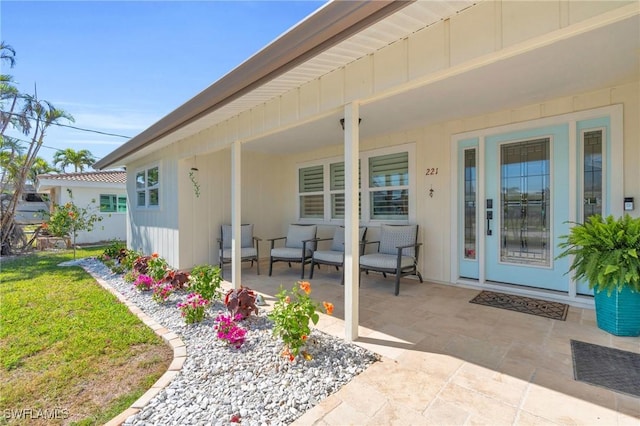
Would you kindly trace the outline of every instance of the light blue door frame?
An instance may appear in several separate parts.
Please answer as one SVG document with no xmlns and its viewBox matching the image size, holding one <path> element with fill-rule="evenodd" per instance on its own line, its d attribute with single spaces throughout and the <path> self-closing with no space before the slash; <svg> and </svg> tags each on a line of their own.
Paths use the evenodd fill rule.
<svg viewBox="0 0 640 426">
<path fill-rule="evenodd" d="M 611 117 L 605 114 L 599 117 L 537 126 L 524 130 L 485 132 L 476 138 L 472 134 L 465 138 L 457 140 L 457 230 L 458 276 L 463 279 L 478 280 L 482 283 L 504 283 L 548 290 L 586 295 L 593 294 L 586 283 L 579 283 L 570 291 L 571 278 L 568 273 L 570 258 L 555 259 L 559 252 L 558 245 L 561 236 L 567 234 L 571 225 L 570 220 L 582 221 L 584 197 L 584 151 L 582 135 L 585 131 L 602 130 L 603 136 L 602 189 L 602 214 L 607 215 L 615 211 L 610 194 L 614 193 L 612 174 L 619 176 L 612 154 Z M 549 175 L 547 188 L 549 200 L 548 205 L 548 250 L 546 263 L 514 262 L 500 252 L 505 243 L 501 240 L 501 229 L 505 228 L 501 215 L 502 175 L 505 165 L 503 147 L 508 148 L 519 143 L 548 140 L 548 159 Z M 492 219 L 487 221 L 487 200 L 493 200 Z M 470 242 L 469 229 L 474 229 L 475 241 Z M 469 154 L 475 158 L 475 163 L 469 165 Z M 469 195 L 470 189 L 476 196 L 472 203 Z"/>
</svg>

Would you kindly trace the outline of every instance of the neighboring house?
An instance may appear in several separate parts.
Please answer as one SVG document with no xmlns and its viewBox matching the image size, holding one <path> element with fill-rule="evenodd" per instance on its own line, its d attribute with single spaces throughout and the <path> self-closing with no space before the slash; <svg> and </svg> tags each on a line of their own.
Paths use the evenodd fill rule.
<svg viewBox="0 0 640 426">
<path fill-rule="evenodd" d="M 640 214 L 640 1 L 398 1 L 389 2 L 330 2 L 192 99 L 95 164 L 97 168 L 127 166 L 127 192 L 132 201 L 128 246 L 165 257 L 174 267 L 187 268 L 200 263 L 217 263 L 216 241 L 221 223 L 252 223 L 262 239 L 284 235 L 288 223 L 318 223 L 328 235 L 332 226 L 345 223 L 348 235 L 357 235 L 358 222 L 369 227 L 366 238 L 375 241 L 380 223 L 416 223 L 420 225 L 420 269 L 426 281 L 488 289 L 500 289 L 589 307 L 592 302 L 587 285 L 571 281 L 568 258 L 557 260 L 559 236 L 569 231 L 570 223 L 595 213 L 622 215 L 625 197 L 636 199 L 632 215 Z M 345 279 L 348 337 L 357 336 L 357 246 L 346 244 L 351 255 Z M 240 285 L 239 261 L 233 265 L 234 286 Z M 190 176 L 200 185 L 198 197 Z M 360 190 L 356 167 L 360 165 Z"/>
<path fill-rule="evenodd" d="M 102 216 L 102 221 L 96 223 L 93 230 L 89 232 L 83 231 L 79 232 L 76 242 L 82 244 L 104 242 L 115 240 L 126 241 L 127 217 L 126 171 L 98 171 L 96 172 L 86 172 L 38 175 L 37 186 L 39 192 L 45 192 L 49 194 L 51 208 L 71 201 L 80 208 L 88 208 L 91 212 Z"/>
</svg>

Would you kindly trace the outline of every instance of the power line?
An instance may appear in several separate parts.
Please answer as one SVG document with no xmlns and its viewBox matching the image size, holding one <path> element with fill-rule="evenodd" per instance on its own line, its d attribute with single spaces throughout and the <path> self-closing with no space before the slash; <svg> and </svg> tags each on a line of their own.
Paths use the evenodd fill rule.
<svg viewBox="0 0 640 426">
<path fill-rule="evenodd" d="M 66 127 L 71 128 L 77 130 L 105 135 L 123 138 L 127 139 L 131 139 L 131 136 L 128 136 L 111 133 L 88 129 L 80 128 L 75 126 L 62 124 L 60 123 L 51 123 L 51 124 L 62 127 Z"/>
<path fill-rule="evenodd" d="M 82 128 L 75 126 L 54 122 L 51 123 L 51 125 L 70 128 L 81 131 L 93 133 L 110 136 L 118 137 L 127 139 L 131 139 L 131 136 L 122 135 L 90 129 Z M 20 117 L 25 118 L 29 120 L 37 120 L 32 117 L 27 117 L 21 114 L 5 111 L 0 111 L 3 114 L 11 115 Z"/>
<path fill-rule="evenodd" d="M 6 138 L 10 138 L 17 141 L 27 144 L 31 144 L 33 142 L 11 136 L 5 136 L 7 135 L 3 136 Z M 62 151 L 62 149 L 58 148 L 51 147 L 43 144 L 41 147 L 42 148 L 50 149 L 56 151 Z M 102 157 L 94 157 L 97 161 L 102 159 Z"/>
</svg>

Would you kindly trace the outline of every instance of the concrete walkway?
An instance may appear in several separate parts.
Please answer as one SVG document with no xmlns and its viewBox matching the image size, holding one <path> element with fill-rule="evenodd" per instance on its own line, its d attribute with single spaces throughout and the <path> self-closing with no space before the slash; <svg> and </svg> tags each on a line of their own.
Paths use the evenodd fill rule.
<svg viewBox="0 0 640 426">
<path fill-rule="evenodd" d="M 640 399 L 574 380 L 570 343 L 572 339 L 640 353 L 640 338 L 625 338 L 613 336 L 596 328 L 594 310 L 571 308 L 565 322 L 468 303 L 479 291 L 430 283 L 421 284 L 415 280 L 403 279 L 399 296 L 393 296 L 393 279 L 371 274 L 363 277 L 360 290 L 360 337 L 356 343 L 382 355 L 382 359 L 297 420 L 295 425 L 502 425 L 640 425 Z M 322 316 L 317 328 L 344 339 L 344 288 L 340 284 L 340 272 L 324 267 L 313 274 L 312 295 L 317 301 L 330 300 L 335 306 L 334 317 Z M 271 305 L 280 285 L 290 289 L 299 278 L 299 265 L 275 264 L 273 276 L 258 275 L 248 265 L 243 266 L 242 284 L 263 293 Z M 268 271 L 268 265 L 263 265 L 261 271 Z"/>
</svg>

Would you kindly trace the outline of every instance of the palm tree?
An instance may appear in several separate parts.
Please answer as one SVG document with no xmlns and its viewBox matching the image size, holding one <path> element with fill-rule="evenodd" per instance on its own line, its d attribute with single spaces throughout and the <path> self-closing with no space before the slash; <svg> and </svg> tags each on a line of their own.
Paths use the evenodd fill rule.
<svg viewBox="0 0 640 426">
<path fill-rule="evenodd" d="M 31 168 L 30 169 L 28 174 L 29 180 L 33 183 L 35 183 L 38 175 L 51 173 L 57 171 L 57 169 L 51 165 L 44 159 L 41 157 L 36 157 Z"/>
<path fill-rule="evenodd" d="M 15 55 L 16 53 L 14 49 L 4 41 L 0 41 L 0 61 L 5 61 L 9 62 L 9 66 L 12 68 L 15 64 Z"/>
<path fill-rule="evenodd" d="M 59 165 L 63 171 L 67 166 L 72 165 L 74 166 L 74 172 L 84 171 L 85 166 L 91 166 L 97 161 L 91 152 L 85 149 L 76 151 L 71 148 L 67 148 L 64 150 L 59 150 L 54 154 L 53 165 Z"/>
<path fill-rule="evenodd" d="M 23 154 L 24 149 L 19 140 L 11 137 L 0 135 L 0 185 L 1 192 L 4 192 L 7 182 L 13 182 L 18 172 L 17 158 Z"/>
<path fill-rule="evenodd" d="M 31 139 L 24 157 L 24 163 L 20 165 L 20 169 L 15 179 L 15 190 L 6 206 L 2 204 L 2 216 L 0 220 L 0 248 L 6 252 L 11 252 L 11 236 L 15 227 L 14 219 L 17 203 L 21 196 L 22 190 L 39 151 L 42 146 L 47 128 L 63 119 L 73 122 L 73 117 L 62 109 L 55 108 L 50 102 L 37 99 L 35 95 L 21 95 L 22 108 L 19 115 L 27 118 L 25 126 L 21 128 L 25 135 L 30 135 Z"/>
</svg>

